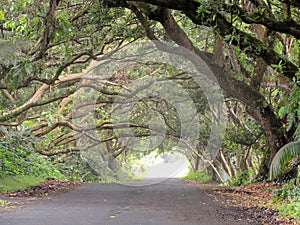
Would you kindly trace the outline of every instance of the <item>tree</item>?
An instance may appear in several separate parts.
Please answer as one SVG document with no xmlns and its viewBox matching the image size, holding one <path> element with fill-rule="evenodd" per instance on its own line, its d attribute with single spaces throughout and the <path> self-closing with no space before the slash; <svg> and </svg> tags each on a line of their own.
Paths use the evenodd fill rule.
<svg viewBox="0 0 300 225">
<path fill-rule="evenodd" d="M 299 55 L 300 19 L 298 15 L 300 7 L 297 1 L 246 1 L 242 0 L 233 2 L 225 0 L 211 1 L 177 0 L 144 0 L 136 1 L 112 0 L 80 2 L 75 0 L 66 2 L 54 0 L 36 2 L 27 1 L 8 1 L 0 11 L 1 49 L 1 71 L 0 87 L 2 94 L 0 121 L 2 126 L 18 129 L 21 125 L 31 130 L 35 136 L 43 138 L 37 149 L 41 153 L 47 155 L 63 154 L 78 150 L 75 146 L 75 139 L 85 134 L 79 126 L 72 123 L 70 110 L 73 106 L 74 97 L 78 89 L 77 85 L 92 60 L 103 60 L 111 54 L 131 42 L 147 38 L 154 41 L 168 40 L 193 52 L 210 67 L 227 98 L 229 115 L 240 118 L 242 113 L 231 108 L 241 108 L 260 125 L 268 142 L 267 147 L 261 149 L 263 157 L 257 178 L 267 178 L 272 159 L 281 147 L 292 140 L 300 115 L 298 96 L 291 93 L 299 93 Z M 128 86 L 134 77 L 124 73 L 105 81 L 105 88 L 99 90 L 97 132 L 108 145 L 112 155 L 116 157 L 126 150 L 119 143 L 112 131 L 113 127 L 110 121 L 111 104 L 124 87 Z M 149 135 L 149 129 L 143 123 L 142 116 L 136 113 L 134 123 L 129 125 L 134 127 L 142 138 Z M 171 108 L 167 104 L 155 105 L 156 98 L 147 105 L 140 104 L 140 109 L 146 109 L 150 105 L 152 111 L 165 116 L 164 110 L 170 112 Z M 164 117 L 165 122 L 169 122 L 170 133 L 176 137 L 177 122 L 169 117 Z M 226 165 L 230 159 L 226 155 L 218 161 Z M 183 76 L 182 84 L 193 90 L 188 83 Z M 200 97 L 201 93 L 198 86 L 194 95 Z M 245 128 L 245 122 L 240 119 L 239 127 Z M 151 69 L 157 70 L 160 66 Z"/>
<path fill-rule="evenodd" d="M 290 83 L 294 84 L 294 88 L 298 88 L 298 57 L 291 57 L 294 53 L 288 44 L 288 37 L 296 41 L 299 39 L 299 18 L 296 13 L 299 11 L 299 6 L 293 2 L 276 2 L 252 1 L 248 5 L 243 1 L 232 3 L 229 1 L 203 1 L 181 0 L 176 2 L 167 0 L 144 0 L 135 2 L 117 1 L 103 1 L 109 7 L 125 7 L 134 11 L 141 21 L 150 39 L 157 39 L 147 24 L 147 20 L 153 20 L 158 22 L 163 26 L 165 31 L 174 42 L 193 51 L 209 65 L 226 94 L 237 99 L 241 102 L 246 105 L 248 113 L 260 123 L 268 139 L 269 147 L 265 154 L 260 170 L 259 177 L 266 178 L 271 161 L 278 150 L 292 138 L 283 128 L 283 124 L 272 105 L 268 102 L 259 89 L 264 79 L 270 80 L 264 70 L 260 71 L 256 71 L 247 78 L 247 74 L 243 73 L 243 81 L 237 79 L 234 71 L 224 69 L 224 56 L 221 62 L 215 61 L 217 56 L 211 57 L 205 52 L 199 51 L 184 30 L 180 27 L 172 14 L 172 10 L 176 10 L 181 12 L 186 16 L 195 24 L 209 27 L 214 31 L 216 35 L 222 39 L 222 44 L 226 43 L 239 49 L 239 51 L 245 53 L 250 58 L 261 64 L 265 63 L 269 68 L 273 68 L 272 73 L 278 74 L 276 80 L 281 79 L 278 77 L 286 77 Z M 264 30 L 265 34 L 275 34 L 270 37 L 276 39 L 271 41 L 260 40 L 259 35 L 248 28 L 243 28 L 249 24 L 258 27 L 257 25 L 261 25 L 260 29 Z M 289 48 L 290 52 L 286 52 L 290 58 L 279 55 L 285 50 Z M 278 45 L 273 42 L 280 42 L 283 48 L 277 51 Z M 273 71 L 280 66 L 279 71 Z"/>
<path fill-rule="evenodd" d="M 111 50 L 113 51 L 119 48 L 127 38 L 133 41 L 140 35 L 139 29 L 130 12 L 119 9 L 106 9 L 100 3 L 92 2 L 80 2 L 40 1 L 39 3 L 31 1 L 2 1 L 1 20 L 1 77 L 0 84 L 1 94 L 0 126 L 4 126 L 15 132 L 21 129 L 30 130 L 32 134 L 41 140 L 35 142 L 35 148 L 37 152 L 48 157 L 55 157 L 55 161 L 65 158 L 66 154 L 79 151 L 75 143 L 77 136 L 84 135 L 81 128 L 72 124 L 70 113 L 73 104 L 74 94 L 79 90 L 77 86 L 91 60 Z M 105 121 L 106 127 L 99 126 L 107 138 L 101 141 L 108 142 L 116 139 L 107 132 L 113 128 Z M 117 144 L 111 148 L 117 154 L 121 148 Z M 119 24 L 114 23 L 111 18 L 118 19 Z M 136 30 L 132 32 L 131 26 L 135 26 Z"/>
</svg>

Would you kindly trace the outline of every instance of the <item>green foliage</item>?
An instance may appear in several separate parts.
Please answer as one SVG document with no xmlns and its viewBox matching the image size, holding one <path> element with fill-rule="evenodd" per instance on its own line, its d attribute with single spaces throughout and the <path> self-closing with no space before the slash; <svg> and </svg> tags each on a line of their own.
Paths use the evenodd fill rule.
<svg viewBox="0 0 300 225">
<path fill-rule="evenodd" d="M 76 180 L 92 182 L 110 182 L 121 181 L 130 179 L 134 177 L 128 172 L 129 170 L 122 169 L 118 171 L 113 171 L 107 168 L 102 169 L 103 174 L 99 174 L 99 171 L 97 171 L 83 159 L 80 152 L 72 152 L 74 153 L 69 153 L 62 158 L 58 156 L 54 156 L 50 159 L 55 162 L 54 166 L 68 179 L 72 180 Z M 104 171 L 107 170 L 108 172 Z"/>
<path fill-rule="evenodd" d="M 297 140 L 300 140 L 300 123 L 299 123 L 294 134 L 294 138 Z"/>
<path fill-rule="evenodd" d="M 291 180 L 291 181 L 285 184 L 279 189 L 277 189 L 272 192 L 273 198 L 273 202 L 282 203 L 282 204 L 278 206 L 279 213 L 283 215 L 284 216 L 288 216 L 293 218 L 298 219 L 300 218 L 300 187 L 294 184 L 294 180 Z"/>
<path fill-rule="evenodd" d="M 54 164 L 55 168 L 61 172 L 67 179 L 76 180 L 82 180 L 81 178 L 84 173 L 86 173 L 85 168 L 86 167 L 82 166 L 80 162 L 82 161 L 80 158 L 80 154 L 79 154 L 76 152 L 72 153 L 70 153 L 66 155 L 62 160 L 60 157 L 61 156 L 55 156 L 51 157 L 51 161 L 55 162 Z M 79 172 L 80 170 L 85 171 L 85 172 Z"/>
<path fill-rule="evenodd" d="M 247 170 L 246 170 L 239 172 L 238 173 L 236 177 L 232 179 L 231 183 L 235 186 L 239 186 L 251 183 L 251 182 L 255 175 L 253 170 L 251 169 Z"/>
<path fill-rule="evenodd" d="M 298 156 L 300 156 L 300 140 L 293 142 L 291 142 L 282 147 L 276 154 L 272 161 L 270 168 L 270 178 L 272 179 L 278 175 L 281 171 L 283 171 L 288 162 L 289 162 L 294 158 Z"/>
<path fill-rule="evenodd" d="M 246 121 L 244 125 L 245 126 L 237 125 L 231 126 L 227 128 L 227 134 L 230 141 L 235 143 L 247 146 L 251 146 L 251 145 L 255 144 L 258 139 L 262 134 L 262 131 L 260 126 L 252 121 Z"/>
<path fill-rule="evenodd" d="M 273 159 L 270 168 L 270 175 L 269 173 L 270 179 L 275 178 L 278 174 L 284 170 L 287 165 L 291 160 L 300 156 L 300 126 L 299 122 L 300 114 L 300 90 L 295 84 L 294 87 L 285 104 L 285 105 L 280 108 L 278 113 L 280 117 L 286 121 L 285 127 L 287 131 L 290 131 L 294 126 L 295 130 L 293 136 L 296 141 L 288 143 L 279 150 Z"/>
<path fill-rule="evenodd" d="M 89 181 L 106 181 L 106 179 L 102 177 L 87 164 L 82 158 L 80 152 L 72 152 L 74 153 L 69 153 L 63 157 L 55 156 L 54 156 L 50 159 L 55 162 L 54 167 L 58 170 L 68 179 L 72 180 Z"/>
<path fill-rule="evenodd" d="M 17 0 L 1 0 L 0 21 L 2 28 L 0 44 L 0 58 L 2 69 L 0 73 L 2 89 L 7 89 L 15 101 L 10 100 L 0 92 L 0 115 L 7 114 L 13 109 L 22 105 L 38 90 L 40 83 L 54 84 L 57 75 L 66 76 L 70 73 L 80 73 L 89 64 L 89 57 L 94 58 L 132 41 L 145 38 L 145 31 L 133 12 L 125 8 L 107 8 L 103 1 L 60 1 L 53 18 L 48 18 L 49 1 Z M 198 0 L 197 21 L 204 20 L 198 24 L 181 12 L 172 11 L 173 15 L 195 46 L 206 52 L 212 52 L 214 48 L 214 34 L 219 36 L 230 45 L 224 47 L 225 69 L 233 70 L 236 79 L 240 81 L 231 85 L 246 83 L 250 85 L 257 59 L 272 50 L 299 65 L 300 41 L 283 33 L 276 37 L 270 28 L 270 36 L 272 44 L 253 42 L 254 37 L 259 37 L 254 32 L 254 27 L 244 22 L 245 17 L 238 12 L 235 4 L 222 1 Z M 27 117 L 38 115 L 38 118 L 23 122 L 38 136 L 42 138 L 39 143 L 35 143 L 35 148 L 55 154 L 62 150 L 75 148 L 70 129 L 61 127 L 45 135 L 37 135 L 43 130 L 59 121 L 70 120 L 71 102 L 57 115 L 58 101 L 39 105 L 43 102 L 67 95 L 67 87 L 72 88 L 77 81 L 64 84 L 52 85 L 36 104 L 34 109 L 24 110 L 23 115 Z M 261 127 L 249 120 L 249 116 L 234 111 L 240 125 L 234 124 L 228 131 L 224 144 L 225 159 L 230 159 L 233 169 L 240 170 L 240 162 L 249 159 L 255 167 L 266 152 L 267 145 L 265 139 L 261 138 L 263 132 Z M 32 142 L 25 139 L 7 138 L 0 141 L 0 163 L 2 176 L 13 176 L 23 174 L 52 174 L 52 165 L 34 152 Z M 180 135 L 180 119 L 171 104 L 158 98 L 149 98 L 138 101 L 130 116 L 130 121 L 141 126 L 132 129 L 136 135 L 150 135 L 148 127 L 149 121 L 154 125 L 152 118 L 159 118 L 157 128 L 162 120 L 168 125 L 166 134 L 175 137 Z M 291 132 L 300 119 L 300 92 L 296 85 L 291 93 L 273 88 L 283 102 L 276 103 L 274 96 L 267 93 L 269 89 L 261 85 L 261 94 L 269 99 L 274 109 L 280 108 L 279 115 L 283 118 L 287 117 L 286 129 Z M 209 137 L 212 118 L 208 118 L 209 113 L 207 101 L 204 93 L 198 89 L 192 89 L 194 83 L 185 78 L 181 81 L 174 81 L 185 88 L 195 104 L 201 125 L 199 133 L 201 145 L 205 146 Z M 82 161 L 79 154 L 73 152 L 57 164 L 58 169 L 70 178 L 87 180 L 100 179 L 99 175 L 91 172 L 91 168 Z M 173 68 L 165 68 L 161 65 L 143 66 L 139 65 L 135 72 L 131 71 L 126 75 L 130 82 L 143 76 L 153 74 L 151 76 L 171 79 L 177 71 Z M 281 83 L 278 75 L 286 70 L 285 60 L 265 60 L 274 70 L 266 73 L 262 82 L 275 81 Z M 95 125 L 110 122 L 111 104 L 94 109 L 98 116 Z M 160 40 L 169 39 L 161 25 L 151 20 L 146 23 Z M 278 21 L 285 21 L 282 4 L 276 0 L 270 9 Z M 243 171 L 233 181 L 238 185 L 249 182 L 253 172 Z M 250 18 L 254 15 L 259 19 L 264 17 L 266 11 L 264 7 L 253 7 Z M 222 17 L 232 24 L 232 28 L 222 32 L 218 27 L 222 22 Z M 99 94 L 99 99 L 109 103 L 114 99 L 113 95 Z M 120 92 L 122 86 L 106 86 L 102 90 Z M 126 80 L 121 76 L 117 80 L 112 77 L 110 81 L 127 86 Z M 100 132 L 101 139 L 110 138 L 111 132 Z M 239 31 L 249 33 L 253 38 L 241 38 Z M 21 117 L 5 122 L 21 122 Z M 151 10 L 154 14 L 158 6 L 150 5 Z M 285 151 L 284 155 L 292 155 L 294 151 Z M 160 148 L 165 149 L 165 143 L 170 141 L 166 139 Z M 145 145 L 140 150 L 145 152 L 149 151 Z M 290 46 L 284 47 L 284 43 L 288 44 L 291 37 Z M 196 115 L 186 114 L 187 119 Z M 291 13 L 295 13 L 295 8 L 291 6 Z M 254 98 L 252 102 L 260 103 Z M 46 32 L 47 28 L 46 24 L 51 24 Z M 126 71 L 120 71 L 123 76 Z M 294 80 L 295 85 L 300 80 Z M 112 145 L 117 146 L 117 140 Z M 63 155 L 58 155 L 54 161 Z M 147 95 L 140 95 L 141 99 Z M 244 102 L 243 98 L 236 98 Z M 45 52 L 40 52 L 45 47 Z M 298 22 L 298 16 L 294 20 Z M 270 65 L 270 61 L 276 63 Z"/>
<path fill-rule="evenodd" d="M 287 120 L 286 125 L 286 130 L 289 131 L 298 120 L 300 117 L 300 88 L 296 87 L 296 84 L 294 88 L 294 89 L 288 97 L 287 101 L 284 106 L 282 106 L 279 110 L 279 115 L 283 120 L 286 116 Z"/>
<path fill-rule="evenodd" d="M 294 184 L 294 181 L 296 180 L 292 180 L 287 183 L 286 183 L 281 187 L 282 188 L 276 189 L 272 192 L 274 202 L 285 201 L 296 201 L 300 200 L 300 187 Z"/>
<path fill-rule="evenodd" d="M 300 219 L 300 201 L 296 202 L 295 202 L 279 206 L 278 207 L 279 213 L 284 216 L 288 216 L 296 219 Z"/>
<path fill-rule="evenodd" d="M 186 174 L 183 178 L 191 180 L 194 180 L 201 183 L 207 183 L 212 181 L 212 176 L 207 174 L 208 173 L 203 170 L 198 170 L 200 171 L 190 171 L 187 175 Z"/>
<path fill-rule="evenodd" d="M 19 132 L 9 132 L 5 137 L 0 140 L 0 165 L 1 169 L 0 173 L 0 177 L 30 175 L 34 176 L 49 177 L 61 177 L 61 173 L 53 167 L 50 162 L 42 158 L 34 151 L 33 146 L 33 141 L 28 134 Z"/>
<path fill-rule="evenodd" d="M 41 182 L 45 180 L 45 177 L 44 177 L 28 175 L 27 176 L 23 176 L 7 177 L 0 177 L 0 190 L 1 192 L 5 192 L 15 190 L 23 190 L 27 188 L 28 187 L 36 185 Z M 1 201 L 0 199 L 0 203 L 1 205 Z"/>
</svg>

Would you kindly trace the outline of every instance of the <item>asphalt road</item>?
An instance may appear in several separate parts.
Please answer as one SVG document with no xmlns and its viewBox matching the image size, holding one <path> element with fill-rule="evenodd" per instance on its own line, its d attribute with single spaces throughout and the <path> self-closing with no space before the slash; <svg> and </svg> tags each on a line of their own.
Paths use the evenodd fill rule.
<svg viewBox="0 0 300 225">
<path fill-rule="evenodd" d="M 24 208 L 0 214 L 0 224 L 3 225 L 238 225 L 255 224 L 255 221 L 247 221 L 246 217 L 240 210 L 232 208 L 228 208 L 223 205 L 216 202 L 206 191 L 185 183 L 178 179 L 170 179 L 165 181 L 150 185 L 144 185 L 146 181 L 136 181 L 125 184 L 103 184 L 97 183 L 84 185 L 71 192 L 53 196 L 48 199 L 43 199 L 30 204 Z M 156 183 L 154 179 L 148 183 Z"/>
</svg>

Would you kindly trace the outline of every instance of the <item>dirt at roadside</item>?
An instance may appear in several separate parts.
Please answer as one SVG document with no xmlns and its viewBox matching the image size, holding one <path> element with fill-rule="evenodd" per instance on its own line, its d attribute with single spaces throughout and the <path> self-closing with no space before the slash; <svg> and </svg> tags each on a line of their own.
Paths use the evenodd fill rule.
<svg viewBox="0 0 300 225">
<path fill-rule="evenodd" d="M 42 197 L 46 197 L 55 194 L 64 193 L 70 191 L 79 186 L 83 183 L 76 181 L 69 181 L 49 178 L 35 186 L 30 187 L 24 190 L 17 190 L 4 193 L 0 193 L 0 199 L 2 202 L 0 205 L 0 212 L 21 208 L 25 205 L 38 199 Z"/>
<path fill-rule="evenodd" d="M 220 202 L 225 205 L 228 206 L 240 208 L 243 212 L 249 215 L 254 219 L 263 221 L 263 224 L 268 225 L 300 225 L 300 220 L 296 221 L 288 218 L 283 218 L 278 212 L 275 208 L 274 204 L 272 204 L 272 190 L 280 188 L 272 184 L 273 183 L 265 182 L 255 183 L 247 185 L 237 187 L 219 186 L 212 184 L 200 184 L 196 182 L 192 181 L 186 181 L 189 183 L 197 186 L 202 189 L 212 190 L 213 196 L 217 202 Z"/>
</svg>

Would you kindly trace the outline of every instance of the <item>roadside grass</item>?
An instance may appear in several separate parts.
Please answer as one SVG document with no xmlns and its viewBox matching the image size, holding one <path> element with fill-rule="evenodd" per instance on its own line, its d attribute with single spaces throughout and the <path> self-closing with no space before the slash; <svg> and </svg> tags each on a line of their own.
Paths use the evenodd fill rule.
<svg viewBox="0 0 300 225">
<path fill-rule="evenodd" d="M 42 177 L 29 175 L 26 175 L 22 176 L 4 177 L 0 177 L 0 192 L 6 192 L 16 190 L 23 190 L 31 186 L 37 185 L 38 184 L 46 179 L 46 177 Z M 1 201 L 0 203 L 1 205 Z"/>
</svg>

